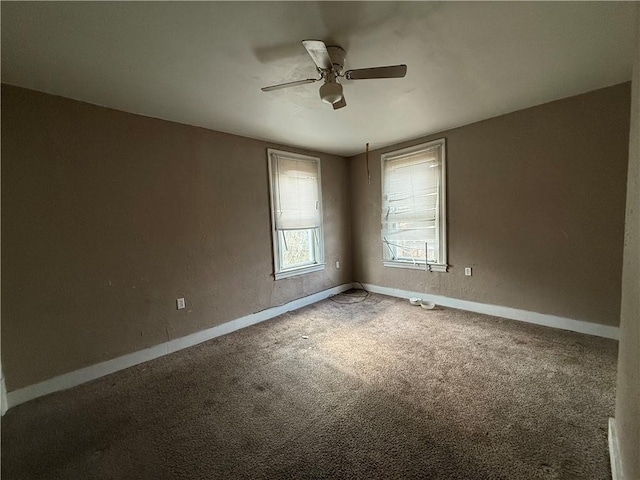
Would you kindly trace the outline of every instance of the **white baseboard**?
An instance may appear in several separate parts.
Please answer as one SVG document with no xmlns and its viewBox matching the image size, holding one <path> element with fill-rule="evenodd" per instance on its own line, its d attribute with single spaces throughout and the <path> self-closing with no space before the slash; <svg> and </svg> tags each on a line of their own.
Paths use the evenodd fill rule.
<svg viewBox="0 0 640 480">
<path fill-rule="evenodd" d="M 485 314 L 556 328 L 562 329 L 613 339 L 619 339 L 619 328 L 615 327 L 561 317 L 547 314 L 543 314 L 509 307 L 487 304 L 435 295 L 409 291 L 369 284 L 361 284 L 365 289 L 371 292 L 402 298 L 417 297 L 443 306 Z M 353 288 L 360 288 L 360 284 L 355 283 Z"/>
<path fill-rule="evenodd" d="M 259 323 L 290 311 L 301 308 L 352 288 L 352 284 L 348 283 L 292 301 L 286 304 L 268 309 L 230 321 L 220 325 L 119 357 L 52 378 L 23 388 L 8 392 L 7 397 L 8 403 L 2 403 L 10 408 L 33 399 L 58 391 L 70 388 L 107 375 L 204 342 L 254 324 Z"/>
<path fill-rule="evenodd" d="M 0 382 L 0 408 L 3 414 L 9 408 L 50 393 L 70 388 L 107 375 L 206 341 L 217 337 L 272 318 L 287 312 L 301 308 L 353 288 L 360 288 L 358 284 L 348 283 L 298 299 L 283 305 L 271 308 L 183 337 L 179 338 L 142 350 L 49 379 L 39 383 L 15 390 L 7 393 L 3 376 Z M 367 284 L 361 284 L 365 289 L 372 292 L 402 298 L 419 297 L 439 305 L 552 327 L 614 339 L 619 339 L 619 328 L 506 307 L 462 300 L 436 295 L 427 294 Z"/>
<path fill-rule="evenodd" d="M 608 434 L 609 446 L 610 460 L 612 476 L 612 480 L 624 480 L 624 476 L 622 470 L 622 466 L 620 454 L 616 427 L 614 418 L 609 418 L 609 425 Z"/>
<path fill-rule="evenodd" d="M 8 401 L 5 381 L 3 373 L 0 370 L 0 377 L 1 375 L 0 382 L 0 415 L 4 415 L 8 409 Z"/>
</svg>

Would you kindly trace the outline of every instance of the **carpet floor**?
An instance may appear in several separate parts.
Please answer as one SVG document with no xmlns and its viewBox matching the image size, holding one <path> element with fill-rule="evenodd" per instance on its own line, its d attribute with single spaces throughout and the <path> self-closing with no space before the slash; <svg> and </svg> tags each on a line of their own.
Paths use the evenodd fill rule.
<svg viewBox="0 0 640 480">
<path fill-rule="evenodd" d="M 610 479 L 607 440 L 607 420 L 614 412 L 617 342 L 453 309 L 424 310 L 397 298 L 354 291 L 83 385 L 17 406 L 2 418 L 2 479 L 350 479 Z"/>
</svg>

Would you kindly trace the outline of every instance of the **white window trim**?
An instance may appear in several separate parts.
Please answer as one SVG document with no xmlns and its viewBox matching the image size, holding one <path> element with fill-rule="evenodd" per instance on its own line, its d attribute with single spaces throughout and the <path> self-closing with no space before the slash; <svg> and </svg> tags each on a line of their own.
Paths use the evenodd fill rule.
<svg viewBox="0 0 640 480">
<path fill-rule="evenodd" d="M 274 149 L 267 149 L 269 182 L 269 192 L 271 216 L 271 222 L 272 240 L 274 276 L 275 280 L 279 280 L 322 270 L 324 270 L 326 264 L 324 261 L 324 226 L 322 197 L 321 162 L 321 158 Z M 319 229 L 318 236 L 319 250 L 318 255 L 323 261 L 308 265 L 286 269 L 281 269 L 280 264 L 280 257 L 278 232 L 276 228 L 274 199 L 273 196 L 273 176 L 272 161 L 273 155 L 280 155 L 295 159 L 317 161 L 318 167 L 318 181 L 320 220 L 321 224 Z"/>
<path fill-rule="evenodd" d="M 386 267 L 389 267 L 411 269 L 418 270 L 436 272 L 448 272 L 448 264 L 432 263 L 417 262 L 415 263 L 407 261 L 398 260 L 394 261 L 390 260 L 384 260 L 382 264 Z"/>
<path fill-rule="evenodd" d="M 439 217 L 441 221 L 439 225 L 439 235 L 440 257 L 439 262 L 435 263 L 418 262 L 399 260 L 392 260 L 384 259 L 382 264 L 386 267 L 390 267 L 423 270 L 433 272 L 448 272 L 447 235 L 447 215 L 446 170 L 446 139 L 442 138 L 433 141 L 386 153 L 381 155 L 381 186 L 382 198 L 384 198 L 384 178 L 385 162 L 400 157 L 414 154 L 421 150 L 427 149 L 437 145 L 441 145 L 442 157 L 440 175 L 440 182 L 441 198 L 444 200 L 439 203 Z M 383 249 L 387 247 L 383 244 Z"/>
<path fill-rule="evenodd" d="M 320 271 L 325 269 L 325 263 L 318 263 L 313 265 L 291 269 L 288 269 L 274 274 L 275 279 L 278 280 L 292 277 L 313 272 Z"/>
</svg>

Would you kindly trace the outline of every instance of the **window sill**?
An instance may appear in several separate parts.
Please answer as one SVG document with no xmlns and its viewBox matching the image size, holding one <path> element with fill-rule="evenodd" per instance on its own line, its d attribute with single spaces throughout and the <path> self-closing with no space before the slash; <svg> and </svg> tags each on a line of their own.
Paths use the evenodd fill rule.
<svg viewBox="0 0 640 480">
<path fill-rule="evenodd" d="M 278 272 L 274 274 L 275 280 L 278 280 L 291 277 L 305 274 L 326 269 L 325 268 L 325 264 L 324 263 L 320 264 L 316 264 Z"/>
<path fill-rule="evenodd" d="M 409 262 L 393 261 L 384 261 L 383 264 L 385 267 L 389 267 L 410 269 L 443 273 L 447 272 L 448 264 L 417 264 Z"/>
</svg>

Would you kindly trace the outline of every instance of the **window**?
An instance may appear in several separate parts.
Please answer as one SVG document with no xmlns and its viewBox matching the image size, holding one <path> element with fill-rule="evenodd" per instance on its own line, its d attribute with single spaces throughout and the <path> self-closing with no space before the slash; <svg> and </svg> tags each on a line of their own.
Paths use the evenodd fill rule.
<svg viewBox="0 0 640 480">
<path fill-rule="evenodd" d="M 275 279 L 279 279 L 324 269 L 323 233 L 322 226 L 322 204 L 320 166 L 320 159 L 312 157 L 270 149 L 268 153 L 270 183 Z"/>
<path fill-rule="evenodd" d="M 432 271 L 447 272 L 446 233 L 446 215 L 445 138 L 382 155 L 382 227 L 383 261 L 385 266 L 426 269 Z"/>
</svg>

